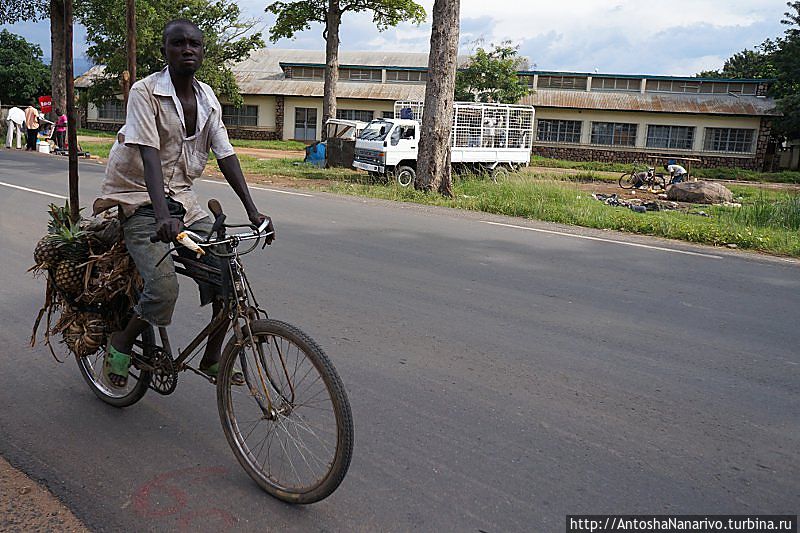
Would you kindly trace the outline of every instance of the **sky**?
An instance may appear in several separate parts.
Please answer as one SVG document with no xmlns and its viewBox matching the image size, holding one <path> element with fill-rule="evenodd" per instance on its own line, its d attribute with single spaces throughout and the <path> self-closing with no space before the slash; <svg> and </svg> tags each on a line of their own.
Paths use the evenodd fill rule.
<svg viewBox="0 0 800 533">
<path fill-rule="evenodd" d="M 461 0 L 461 53 L 469 53 L 478 39 L 490 44 L 510 39 L 528 59 L 532 69 L 629 74 L 648 74 L 686 76 L 705 70 L 721 68 L 725 60 L 736 52 L 756 46 L 765 39 L 781 35 L 785 27 L 779 22 L 787 9 L 785 0 L 572 0 L 565 2 L 533 0 Z M 427 51 L 433 0 L 417 0 L 429 13 L 428 22 L 419 26 L 405 24 L 379 33 L 368 14 L 347 14 L 341 28 L 341 50 Z M 39 44 L 49 62 L 49 30 L 46 22 L 0 26 Z M 267 46 L 324 50 L 321 25 L 316 25 L 291 40 L 284 39 Z M 272 17 L 263 12 L 265 0 L 236 0 L 246 17 L 260 18 L 266 42 Z M 85 57 L 85 30 L 76 26 L 76 74 L 85 71 L 91 64 Z"/>
</svg>

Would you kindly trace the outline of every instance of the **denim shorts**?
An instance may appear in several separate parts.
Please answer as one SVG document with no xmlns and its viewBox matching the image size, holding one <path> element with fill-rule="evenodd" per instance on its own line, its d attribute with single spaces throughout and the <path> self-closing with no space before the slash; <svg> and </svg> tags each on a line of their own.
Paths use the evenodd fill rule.
<svg viewBox="0 0 800 533">
<path fill-rule="evenodd" d="M 157 265 L 169 250 L 169 245 L 162 242 L 150 242 L 150 236 L 156 234 L 156 221 L 152 204 L 140 207 L 129 217 L 122 222 L 123 233 L 127 249 L 144 281 L 144 287 L 134 311 L 141 318 L 155 327 L 165 327 L 170 325 L 178 295 L 178 282 L 173 260 L 169 256 Z M 198 281 L 201 307 L 222 296 L 221 287 Z M 205 217 L 186 228 L 204 238 L 210 234 L 213 224 L 209 217 Z M 167 202 L 171 216 L 183 218 L 185 211 L 182 205 L 168 197 Z M 217 257 L 207 254 L 202 257 L 202 262 L 219 269 L 220 263 Z M 194 259 L 193 253 L 181 247 L 178 253 Z"/>
</svg>

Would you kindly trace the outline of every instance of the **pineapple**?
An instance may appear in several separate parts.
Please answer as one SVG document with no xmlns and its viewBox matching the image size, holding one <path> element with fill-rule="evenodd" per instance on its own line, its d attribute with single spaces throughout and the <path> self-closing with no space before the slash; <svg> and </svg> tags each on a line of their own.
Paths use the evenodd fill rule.
<svg viewBox="0 0 800 533">
<path fill-rule="evenodd" d="M 50 220 L 48 226 L 48 234 L 39 241 L 34 252 L 34 257 L 38 268 L 50 270 L 51 275 L 57 287 L 66 294 L 76 296 L 82 293 L 85 270 L 81 265 L 87 261 L 89 250 L 86 232 L 81 229 L 79 221 L 71 221 L 69 217 L 69 203 L 64 208 L 50 204 Z"/>
<path fill-rule="evenodd" d="M 81 267 L 82 261 L 73 259 L 64 259 L 58 265 L 55 270 L 54 279 L 56 286 L 62 291 L 71 296 L 77 296 L 82 292 L 85 272 L 85 266 Z"/>
<path fill-rule="evenodd" d="M 84 255 L 88 248 L 85 243 L 84 234 L 80 231 L 79 222 L 73 223 L 69 217 L 70 210 L 68 201 L 64 207 L 59 207 L 54 204 L 49 205 L 51 219 L 48 223 L 48 233 L 38 241 L 34 251 L 34 259 L 38 267 L 44 269 L 55 268 L 62 256 L 62 251 L 67 251 L 71 248 Z M 61 249 L 66 246 L 66 250 Z"/>
<path fill-rule="evenodd" d="M 37 266 L 45 269 L 58 264 L 60 241 L 56 235 L 48 234 L 38 241 L 34 251 L 34 259 Z"/>
</svg>

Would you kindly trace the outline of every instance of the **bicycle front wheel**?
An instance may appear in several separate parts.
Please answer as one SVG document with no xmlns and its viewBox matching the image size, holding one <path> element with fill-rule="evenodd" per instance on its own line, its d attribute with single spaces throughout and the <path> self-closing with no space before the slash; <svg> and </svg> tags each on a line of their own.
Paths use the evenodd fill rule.
<svg viewBox="0 0 800 533">
<path fill-rule="evenodd" d="M 343 385 L 330 360 L 316 343 L 296 327 L 279 321 L 269 319 L 251 322 L 252 336 L 242 345 L 237 345 L 235 337 L 228 342 L 221 359 L 217 387 L 218 408 L 225 435 L 241 466 L 265 491 L 285 502 L 303 504 L 318 502 L 328 496 L 341 484 L 350 464 L 354 437 L 351 411 Z M 238 370 L 245 375 L 245 385 L 235 385 L 233 377 Z"/>
</svg>

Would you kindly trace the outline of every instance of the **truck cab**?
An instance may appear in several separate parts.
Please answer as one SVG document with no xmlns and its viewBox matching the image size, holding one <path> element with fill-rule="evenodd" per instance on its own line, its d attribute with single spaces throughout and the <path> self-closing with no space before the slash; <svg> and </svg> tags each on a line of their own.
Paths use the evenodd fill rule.
<svg viewBox="0 0 800 533">
<path fill-rule="evenodd" d="M 385 118 L 371 121 L 356 139 L 354 167 L 369 172 L 374 175 L 395 175 L 401 168 L 415 170 L 420 132 L 420 125 L 417 121 L 408 119 L 395 119 Z M 413 175 L 409 178 L 413 181 Z"/>
</svg>

